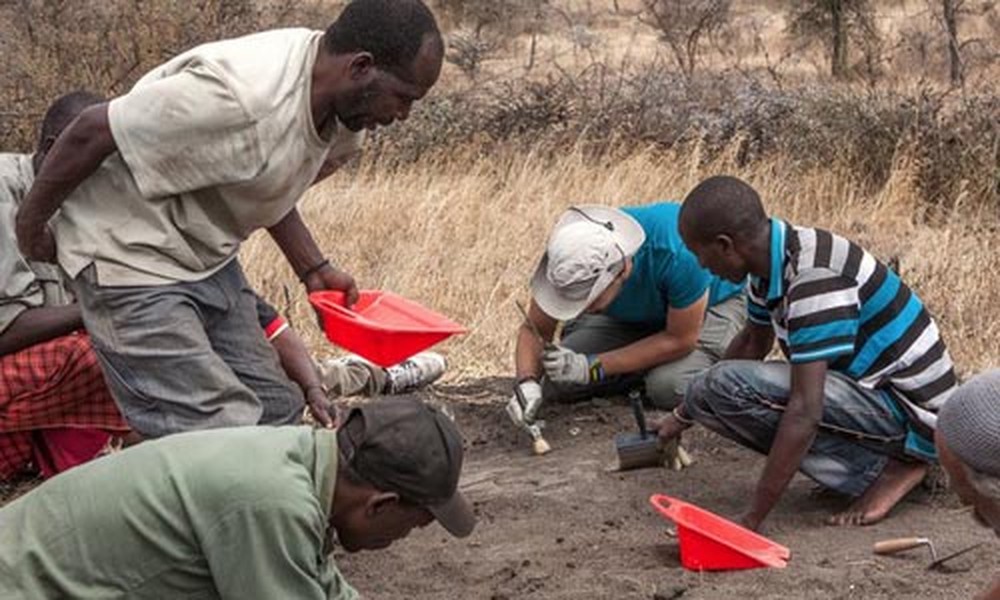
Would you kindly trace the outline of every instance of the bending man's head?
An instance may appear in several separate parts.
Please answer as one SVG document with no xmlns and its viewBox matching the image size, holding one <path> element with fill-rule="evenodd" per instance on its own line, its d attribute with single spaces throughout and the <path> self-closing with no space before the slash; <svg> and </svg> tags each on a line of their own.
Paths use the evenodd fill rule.
<svg viewBox="0 0 1000 600">
<path fill-rule="evenodd" d="M 37 146 L 33 158 L 33 167 L 37 174 L 49 151 L 62 131 L 87 107 L 104 102 L 104 98 L 88 91 L 79 90 L 64 95 L 55 100 L 46 111 L 40 128 Z"/>
<path fill-rule="evenodd" d="M 397 398 L 380 400 L 351 409 L 338 431 L 339 469 L 331 521 L 341 545 L 348 551 L 383 548 L 409 534 L 412 529 L 425 526 L 435 519 L 453 535 L 463 538 L 472 532 L 475 522 L 471 507 L 457 489 L 463 458 L 462 438 L 452 420 L 437 410 L 413 399 Z"/>
<path fill-rule="evenodd" d="M 757 192 L 749 185 L 740 179 L 729 176 L 714 176 L 698 184 L 685 198 L 679 215 L 679 229 L 686 246 L 697 256 L 702 266 L 718 276 L 733 282 L 742 282 L 750 270 L 748 258 L 759 250 L 759 244 L 762 235 L 765 240 L 769 230 L 769 220 Z"/>
<path fill-rule="evenodd" d="M 438 79 L 444 57 L 444 42 L 433 14 L 421 0 L 352 0 L 325 33 L 323 43 L 326 53 L 346 60 L 346 84 L 334 102 L 334 109 L 340 121 L 353 132 L 387 125 L 396 120 L 406 120 L 412 103 L 423 97 Z"/>
<path fill-rule="evenodd" d="M 941 464 L 948 474 L 951 487 L 965 504 L 972 506 L 979 521 L 990 527 L 1000 536 L 1000 370 L 994 370 L 974 377 L 958 388 L 947 401 L 939 414 L 935 439 Z"/>
<path fill-rule="evenodd" d="M 620 209 L 603 206 L 578 206 L 570 208 L 561 215 L 548 240 L 546 250 L 537 267 L 531 283 L 533 299 L 540 309 L 554 319 L 563 321 L 574 318 L 585 312 L 601 312 L 611 304 L 620 292 L 632 269 L 632 258 L 645 241 L 645 232 L 636 220 Z"/>
</svg>

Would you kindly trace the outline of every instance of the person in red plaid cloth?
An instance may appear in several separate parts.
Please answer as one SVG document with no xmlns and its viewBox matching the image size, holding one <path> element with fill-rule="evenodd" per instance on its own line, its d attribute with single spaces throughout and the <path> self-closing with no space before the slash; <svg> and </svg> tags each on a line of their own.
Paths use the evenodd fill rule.
<svg viewBox="0 0 1000 600">
<path fill-rule="evenodd" d="M 56 265 L 26 260 L 19 251 L 14 234 L 14 216 L 21 200 L 27 192 L 48 151 L 61 131 L 86 107 L 104 100 L 88 92 L 75 92 L 57 99 L 45 114 L 36 152 L 32 154 L 0 154 L 0 483 L 17 477 L 35 465 L 46 477 L 91 459 L 102 451 L 113 438 L 127 433 L 128 429 L 108 391 L 88 337 L 84 332 L 80 309 L 72 300 Z"/>
<path fill-rule="evenodd" d="M 34 154 L 0 154 L 0 484 L 38 470 L 45 478 L 90 460 L 125 439 L 130 430 L 108 390 L 90 340 L 84 329 L 79 306 L 75 302 L 57 265 L 28 260 L 19 252 L 14 231 L 14 214 L 58 134 L 86 107 L 104 100 L 88 92 L 74 92 L 56 99 L 43 119 L 37 150 Z M 286 374 L 300 386 L 317 421 L 332 428 L 336 415 L 329 410 L 323 384 L 303 341 L 290 330 L 274 308 L 258 297 L 257 304 L 260 325 L 278 355 Z"/>
</svg>

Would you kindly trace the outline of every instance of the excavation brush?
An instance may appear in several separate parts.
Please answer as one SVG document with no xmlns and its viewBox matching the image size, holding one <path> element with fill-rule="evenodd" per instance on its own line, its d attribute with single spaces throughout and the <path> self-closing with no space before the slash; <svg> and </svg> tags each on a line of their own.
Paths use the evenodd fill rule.
<svg viewBox="0 0 1000 600">
<path fill-rule="evenodd" d="M 537 455 L 542 455 L 551 451 L 551 447 L 544 438 L 541 431 L 542 427 L 542 422 L 535 423 L 526 423 L 524 427 L 527 432 L 532 438 L 532 446 L 533 452 Z M 515 304 L 520 312 L 525 322 L 543 348 L 548 348 L 552 345 L 544 339 L 534 322 L 530 319 L 526 310 L 520 302 L 516 301 Z"/>
</svg>

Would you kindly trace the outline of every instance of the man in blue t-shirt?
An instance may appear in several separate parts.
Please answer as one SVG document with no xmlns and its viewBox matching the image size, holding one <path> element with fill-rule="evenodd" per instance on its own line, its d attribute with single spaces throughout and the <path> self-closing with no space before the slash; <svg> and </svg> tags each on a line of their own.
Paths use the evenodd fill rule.
<svg viewBox="0 0 1000 600">
<path fill-rule="evenodd" d="M 723 281 L 705 271 L 681 240 L 677 227 L 678 205 L 666 202 L 620 209 L 601 206 L 573 206 L 560 217 L 548 241 L 547 248 L 532 279 L 532 301 L 527 315 L 532 324 L 522 323 L 517 337 L 515 393 L 506 408 L 517 425 L 532 424 L 544 397 L 569 400 L 621 392 L 644 383 L 647 396 L 656 407 L 670 409 L 683 397 L 688 380 L 720 359 L 730 341 L 742 327 L 746 308 L 741 284 Z M 551 344 L 558 322 L 565 322 L 559 345 Z M 533 331 L 532 323 L 544 339 L 540 340 Z"/>
</svg>

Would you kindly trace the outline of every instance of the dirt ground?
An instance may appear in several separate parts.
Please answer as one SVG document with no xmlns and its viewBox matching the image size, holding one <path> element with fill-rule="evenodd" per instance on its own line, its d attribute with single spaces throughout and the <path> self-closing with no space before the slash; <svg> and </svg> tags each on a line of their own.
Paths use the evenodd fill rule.
<svg viewBox="0 0 1000 600">
<path fill-rule="evenodd" d="M 493 379 L 462 385 L 438 385 L 427 399 L 453 413 L 468 443 L 462 486 L 480 518 L 476 531 L 467 540 L 453 540 L 437 524 L 416 532 L 386 550 L 335 556 L 343 575 L 369 600 L 465 599 L 502 600 L 539 599 L 692 600 L 805 598 L 842 599 L 969 599 L 1000 571 L 999 540 L 976 524 L 950 493 L 920 488 L 882 523 L 866 528 L 834 528 L 823 525 L 824 518 L 848 501 L 819 492 L 811 481 L 798 476 L 761 532 L 792 550 L 788 568 L 704 573 L 683 570 L 676 541 L 669 533 L 670 525 L 647 502 L 652 493 L 667 493 L 729 517 L 738 515 L 752 492 L 763 458 L 697 427 L 685 434 L 684 444 L 694 454 L 696 465 L 680 473 L 655 468 L 621 473 L 614 471 L 613 435 L 635 426 L 623 400 L 595 400 L 572 406 L 547 406 L 543 415 L 547 422 L 546 437 L 555 450 L 543 457 L 533 457 L 528 438 L 514 431 L 502 409 L 511 382 Z M 930 537 L 942 554 L 982 541 L 986 544 L 951 563 L 950 573 L 928 572 L 929 554 L 923 547 L 895 557 L 876 557 L 870 550 L 877 540 L 910 536 Z M 0 490 L 0 505 L 31 488 L 37 482 L 28 481 Z"/>
<path fill-rule="evenodd" d="M 470 385 L 437 387 L 431 400 L 451 409 L 468 444 L 462 487 L 480 516 L 477 531 L 467 540 L 453 540 L 435 524 L 382 551 L 336 556 L 343 574 L 368 599 L 462 598 L 499 600 L 585 598 L 683 600 L 742 598 L 933 599 L 970 598 L 1000 571 L 996 537 L 976 525 L 951 494 L 922 489 L 911 495 L 885 522 L 866 528 L 835 528 L 823 525 L 824 516 L 846 504 L 845 499 L 819 493 L 811 481 L 798 476 L 761 532 L 792 549 L 788 568 L 706 573 L 688 572 L 681 568 L 677 543 L 668 533 L 668 523 L 647 503 L 651 493 L 667 493 L 727 516 L 737 516 L 753 489 L 763 458 L 696 427 L 685 434 L 685 444 L 694 454 L 696 465 L 680 474 L 656 468 L 619 474 L 609 469 L 614 464 L 613 435 L 634 426 L 624 401 L 597 400 L 573 406 L 546 407 L 547 438 L 555 450 L 542 458 L 531 456 L 529 439 L 514 432 L 502 409 L 509 381 L 492 380 Z M 870 550 L 877 540 L 904 536 L 927 536 L 943 554 L 985 540 L 985 545 L 951 563 L 952 570 L 971 569 L 965 572 L 938 573 L 924 570 L 930 560 L 926 547 L 894 557 L 877 557 Z"/>
</svg>

